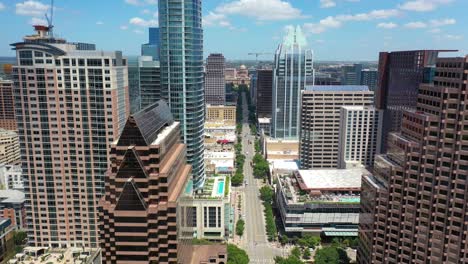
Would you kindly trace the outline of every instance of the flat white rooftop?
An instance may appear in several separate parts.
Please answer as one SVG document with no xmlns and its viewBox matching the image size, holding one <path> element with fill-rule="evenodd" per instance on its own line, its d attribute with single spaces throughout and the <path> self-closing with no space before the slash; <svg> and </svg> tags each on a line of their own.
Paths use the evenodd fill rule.
<svg viewBox="0 0 468 264">
<path fill-rule="evenodd" d="M 361 168 L 356 169 L 326 169 L 304 170 L 298 170 L 299 175 L 302 179 L 305 189 L 326 190 L 326 189 L 343 188 L 361 188 L 361 180 L 363 175 L 369 174 L 368 170 Z"/>
<path fill-rule="evenodd" d="M 271 118 L 258 118 L 259 125 L 260 124 L 270 124 L 271 122 Z"/>
<path fill-rule="evenodd" d="M 274 159 L 270 160 L 269 158 L 268 162 L 270 163 L 270 168 L 273 170 L 280 170 L 295 171 L 299 169 L 298 166 L 297 162 L 293 160 L 276 160 Z"/>
</svg>

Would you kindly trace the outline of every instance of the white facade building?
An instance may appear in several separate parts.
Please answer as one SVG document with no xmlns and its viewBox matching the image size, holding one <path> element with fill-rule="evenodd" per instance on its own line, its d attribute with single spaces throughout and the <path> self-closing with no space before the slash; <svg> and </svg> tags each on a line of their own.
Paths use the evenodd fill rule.
<svg viewBox="0 0 468 264">
<path fill-rule="evenodd" d="M 354 106 L 343 106 L 341 110 L 340 134 L 338 168 L 343 169 L 351 168 L 361 166 L 372 166 L 373 164 L 375 154 L 380 153 L 380 142 L 383 117 L 383 111 L 376 110 L 374 107 Z"/>
<path fill-rule="evenodd" d="M 7 190 L 24 190 L 24 182 L 22 176 L 22 170 L 20 165 L 12 165 L 0 164 L 0 184 Z"/>
</svg>

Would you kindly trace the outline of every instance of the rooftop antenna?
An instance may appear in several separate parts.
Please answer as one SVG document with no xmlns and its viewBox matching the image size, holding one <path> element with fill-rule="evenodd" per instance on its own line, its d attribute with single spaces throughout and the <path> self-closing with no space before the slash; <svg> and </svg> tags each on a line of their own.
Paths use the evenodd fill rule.
<svg viewBox="0 0 468 264">
<path fill-rule="evenodd" d="M 45 17 L 48 23 L 49 36 L 52 37 L 53 37 L 53 23 L 54 5 L 54 0 L 51 0 L 50 13 L 50 18 L 47 12 L 45 15 Z"/>
</svg>

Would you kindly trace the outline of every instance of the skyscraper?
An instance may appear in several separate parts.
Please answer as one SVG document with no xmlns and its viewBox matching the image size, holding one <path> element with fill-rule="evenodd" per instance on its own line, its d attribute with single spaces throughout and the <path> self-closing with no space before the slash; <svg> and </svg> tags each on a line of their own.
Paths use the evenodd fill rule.
<svg viewBox="0 0 468 264">
<path fill-rule="evenodd" d="M 226 101 L 225 86 L 225 77 L 224 73 L 225 67 L 225 59 L 223 55 L 215 53 L 208 56 L 206 65 L 205 86 L 205 104 L 224 105 Z"/>
<path fill-rule="evenodd" d="M 415 109 L 406 110 L 402 112 L 401 132 L 390 133 L 387 153 L 376 157 L 373 177 L 365 177 L 363 183 L 363 193 L 368 195 L 361 197 L 360 235 L 360 246 L 358 252 L 358 263 L 468 263 L 468 257 L 467 224 L 466 224 L 468 196 L 467 180 L 468 172 L 468 130 L 467 126 L 468 112 L 465 106 L 468 100 L 466 96 L 468 60 L 468 56 L 462 58 L 437 58 L 435 76 L 432 84 L 421 84 Z"/>
<path fill-rule="evenodd" d="M 65 247 L 70 246 L 98 246 L 98 218 L 97 207 L 99 199 L 104 192 L 104 177 L 108 164 L 108 153 L 110 145 L 119 136 L 128 115 L 128 85 L 126 61 L 120 52 L 89 51 L 77 50 L 75 45 L 49 35 L 49 28 L 44 26 L 36 26 L 37 34 L 25 37 L 23 42 L 12 44 L 17 53 L 17 66 L 13 68 L 15 107 L 21 151 L 23 174 L 25 181 L 26 207 L 28 214 L 28 234 L 31 246 Z"/>
<path fill-rule="evenodd" d="M 256 85 L 257 85 L 255 94 L 256 96 L 256 104 L 257 116 L 260 118 L 264 117 L 271 118 L 272 116 L 272 105 L 273 83 L 273 71 L 270 69 L 263 69 L 257 71 L 257 76 Z"/>
<path fill-rule="evenodd" d="M 17 127 L 16 125 L 15 114 L 14 102 L 13 91 L 13 81 L 9 80 L 4 80 L 0 77 L 0 128 L 16 131 Z"/>
<path fill-rule="evenodd" d="M 203 69 L 203 32 L 201 18 L 201 0 L 159 0 L 159 17 L 161 48 L 160 58 L 161 64 L 161 86 L 163 98 L 168 102 L 175 120 L 181 123 L 182 138 L 187 147 L 187 161 L 192 165 L 194 182 L 196 188 L 203 186 L 205 177 L 203 156 L 204 158 L 204 113 L 205 107 L 204 100 Z"/>
<path fill-rule="evenodd" d="M 378 109 L 384 110 L 384 120 L 382 138 L 383 147 L 382 150 L 386 150 L 388 135 L 391 132 L 399 132 L 401 125 L 401 118 L 403 110 L 413 109 L 416 107 L 419 84 L 424 82 L 427 83 L 431 81 L 430 78 L 424 78 L 431 75 L 424 74 L 429 68 L 433 67 L 439 52 L 444 52 L 441 50 L 417 50 L 413 51 L 381 52 L 379 56 L 378 85 L 376 99 L 376 105 Z"/>
<path fill-rule="evenodd" d="M 347 128 L 348 122 L 354 122 L 354 115 L 352 120 L 346 116 L 343 118 L 341 116 L 342 107 L 349 106 L 356 106 L 369 107 L 373 106 L 374 93 L 365 86 L 307 86 L 305 90 L 302 92 L 301 109 L 300 113 L 301 117 L 300 152 L 300 164 L 302 169 L 328 168 L 338 168 L 338 164 L 340 151 L 340 135 L 342 135 L 340 124 L 345 118 L 347 123 L 342 126 Z M 352 147 L 351 140 L 364 140 L 362 133 L 350 126 L 350 134 L 355 136 L 355 138 L 349 138 L 350 142 L 349 147 Z M 360 121 L 357 115 L 355 124 L 360 122 L 365 123 L 365 119 Z M 365 117 L 361 113 L 361 118 Z M 349 159 L 352 160 L 352 155 Z"/>
<path fill-rule="evenodd" d="M 308 77 L 313 77 L 314 73 L 313 64 L 313 51 L 307 48 L 307 41 L 299 26 L 295 28 L 291 28 L 281 44 L 276 51 L 273 72 L 273 87 L 272 110 L 272 137 L 280 139 L 297 139 L 299 131 L 300 115 L 300 100 L 301 92 L 304 88 Z"/>
<path fill-rule="evenodd" d="M 191 168 L 186 162 L 186 146 L 180 142 L 180 123 L 174 122 L 169 108 L 165 102 L 161 100 L 134 114 L 129 117 L 120 137 L 111 147 L 111 165 L 106 178 L 106 193 L 101 202 L 100 222 L 101 232 L 101 246 L 103 254 L 103 263 L 177 263 L 177 204 L 179 197 L 184 191 L 188 180 Z"/>
<path fill-rule="evenodd" d="M 367 69 L 365 69 L 361 71 L 361 74 L 360 85 L 364 85 L 368 86 L 370 90 L 376 92 L 377 88 L 377 84 L 378 74 L 377 70 Z"/>
<path fill-rule="evenodd" d="M 159 28 L 155 27 L 150 27 L 149 30 L 149 39 L 148 43 L 142 45 L 141 48 L 141 56 L 150 56 L 152 57 L 154 61 L 159 61 L 160 57 L 160 51 L 159 32 L 160 32 Z"/>
<path fill-rule="evenodd" d="M 361 78 L 362 64 L 355 64 L 351 65 L 345 65 L 341 67 L 342 72 L 341 75 L 341 84 L 344 85 L 361 85 Z"/>
<path fill-rule="evenodd" d="M 129 57 L 128 62 L 129 88 L 131 113 L 135 113 L 158 101 L 162 98 L 160 80 L 160 65 L 159 61 L 154 61 L 151 56 L 139 56 L 137 57 Z"/>
</svg>

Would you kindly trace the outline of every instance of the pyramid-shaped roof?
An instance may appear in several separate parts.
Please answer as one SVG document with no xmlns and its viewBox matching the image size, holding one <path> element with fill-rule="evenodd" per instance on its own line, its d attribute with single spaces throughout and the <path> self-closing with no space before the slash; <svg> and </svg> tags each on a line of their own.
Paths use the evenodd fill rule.
<svg viewBox="0 0 468 264">
<path fill-rule="evenodd" d="M 144 201 L 143 197 L 139 191 L 132 178 L 130 178 L 124 185 L 123 189 L 117 201 L 115 209 L 117 211 L 145 211 L 147 208 L 146 202 Z"/>
</svg>

